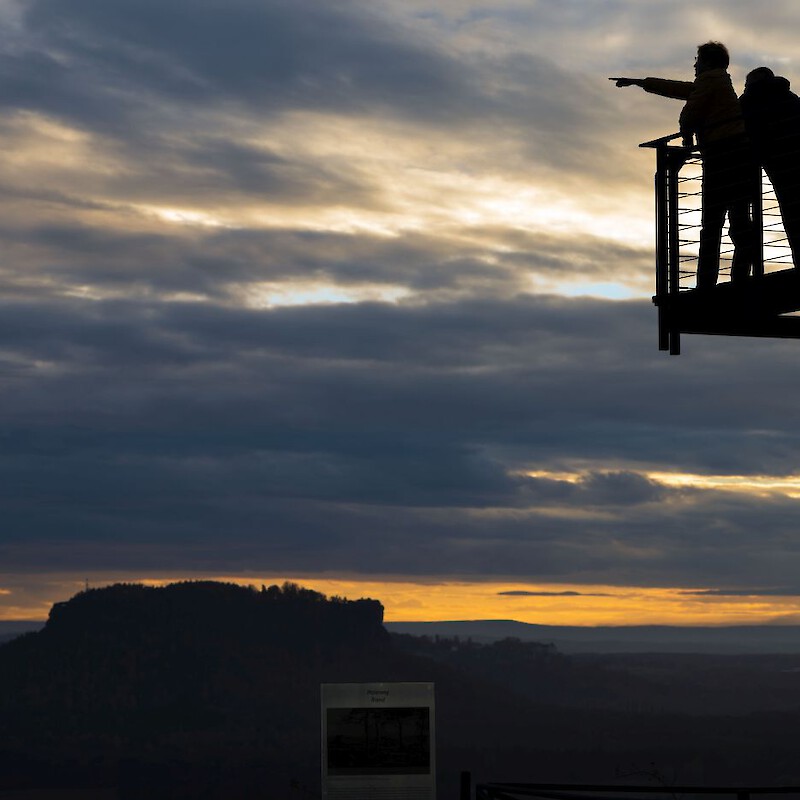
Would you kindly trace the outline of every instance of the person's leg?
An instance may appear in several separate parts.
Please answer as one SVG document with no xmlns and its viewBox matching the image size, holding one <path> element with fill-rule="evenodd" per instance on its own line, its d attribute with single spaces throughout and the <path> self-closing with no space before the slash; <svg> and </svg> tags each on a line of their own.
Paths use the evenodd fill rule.
<svg viewBox="0 0 800 800">
<path fill-rule="evenodd" d="M 702 184 L 702 212 L 697 274 L 697 288 L 704 289 L 711 288 L 716 285 L 718 279 L 721 235 L 727 210 L 724 163 L 717 153 L 709 152 L 704 156 Z"/>
<path fill-rule="evenodd" d="M 800 186 L 790 191 L 788 199 L 781 206 L 781 212 L 783 219 L 784 227 L 791 250 L 793 263 L 795 268 L 800 268 Z"/>
<path fill-rule="evenodd" d="M 734 245 L 734 252 L 731 267 L 731 282 L 738 282 L 747 278 L 750 274 L 755 257 L 755 228 L 751 216 L 750 203 L 737 198 L 729 208 L 729 235 Z"/>
<path fill-rule="evenodd" d="M 753 207 L 760 193 L 760 169 L 747 144 L 741 143 L 729 149 L 725 156 L 725 171 L 729 188 L 728 201 L 729 235 L 734 247 L 731 269 L 731 281 L 738 282 L 748 277 L 756 259 L 757 234 L 753 220 Z"/>
<path fill-rule="evenodd" d="M 800 167 L 796 166 L 797 156 L 790 159 L 777 159 L 771 160 L 765 165 L 778 201 L 784 228 L 791 250 L 793 263 L 796 268 L 800 268 Z"/>
</svg>

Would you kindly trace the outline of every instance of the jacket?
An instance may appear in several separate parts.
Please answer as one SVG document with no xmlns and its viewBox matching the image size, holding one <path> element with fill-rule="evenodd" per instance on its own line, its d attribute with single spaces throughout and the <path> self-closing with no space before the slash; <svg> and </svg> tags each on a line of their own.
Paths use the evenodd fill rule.
<svg viewBox="0 0 800 800">
<path fill-rule="evenodd" d="M 679 118 L 681 134 L 687 139 L 696 133 L 698 144 L 701 149 L 716 142 L 733 137 L 741 137 L 746 133 L 738 99 L 730 77 L 726 70 L 718 68 L 705 71 L 698 75 L 694 82 L 678 81 L 649 77 L 644 79 L 643 88 L 650 93 L 686 101 Z"/>
<path fill-rule="evenodd" d="M 790 162 L 794 172 L 800 170 L 800 106 L 800 98 L 791 91 L 789 81 L 785 78 L 777 76 L 763 79 L 747 87 L 740 99 L 740 103 L 748 135 L 758 151 L 765 165 L 772 161 Z"/>
</svg>

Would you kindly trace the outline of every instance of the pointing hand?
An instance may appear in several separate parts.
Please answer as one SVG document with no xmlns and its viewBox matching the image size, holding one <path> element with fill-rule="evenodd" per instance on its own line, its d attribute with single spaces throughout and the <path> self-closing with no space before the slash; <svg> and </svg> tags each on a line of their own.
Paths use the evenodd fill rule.
<svg viewBox="0 0 800 800">
<path fill-rule="evenodd" d="M 614 81 L 617 87 L 627 87 L 632 85 L 641 86 L 643 82 L 642 79 L 638 79 L 622 77 L 613 77 L 608 79 Z"/>
</svg>

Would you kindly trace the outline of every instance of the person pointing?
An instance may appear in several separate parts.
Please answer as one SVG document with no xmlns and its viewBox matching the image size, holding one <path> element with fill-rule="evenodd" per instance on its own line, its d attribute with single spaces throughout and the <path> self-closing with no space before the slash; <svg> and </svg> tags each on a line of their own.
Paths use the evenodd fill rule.
<svg viewBox="0 0 800 800">
<path fill-rule="evenodd" d="M 702 215 L 697 273 L 697 287 L 703 289 L 714 287 L 718 281 L 721 237 L 727 213 L 729 223 L 729 234 L 735 248 L 731 269 L 731 280 L 737 284 L 749 276 L 756 252 L 756 233 L 751 214 L 751 205 L 755 198 L 757 169 L 746 134 L 739 102 L 727 70 L 730 60 L 727 48 L 719 42 L 708 42 L 697 47 L 694 82 L 651 77 L 643 78 L 612 78 L 618 87 L 638 86 L 650 93 L 685 101 L 679 117 L 680 130 L 684 147 L 692 148 L 696 141 L 703 158 L 702 199 Z"/>
</svg>

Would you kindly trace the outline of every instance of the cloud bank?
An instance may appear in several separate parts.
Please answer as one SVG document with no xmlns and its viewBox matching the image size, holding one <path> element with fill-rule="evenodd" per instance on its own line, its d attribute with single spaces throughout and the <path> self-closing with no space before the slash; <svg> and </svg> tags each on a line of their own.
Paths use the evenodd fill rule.
<svg viewBox="0 0 800 800">
<path fill-rule="evenodd" d="M 0 245 L 0 505 L 0 562 L 7 573 L 91 570 L 338 571 L 345 574 L 444 575 L 619 585 L 709 587 L 711 592 L 790 586 L 798 568 L 796 461 L 800 415 L 793 390 L 797 348 L 793 343 L 690 339 L 680 360 L 658 354 L 652 305 L 652 165 L 637 143 L 674 129 L 679 105 L 613 89 L 605 77 L 620 73 L 689 76 L 696 43 L 724 37 L 735 54 L 734 77 L 767 62 L 793 77 L 792 5 L 778 2 L 754 19 L 751 4 L 569 3 L 399 3 L 178 0 L 25 0 L 5 7 L 0 49 Z"/>
</svg>

